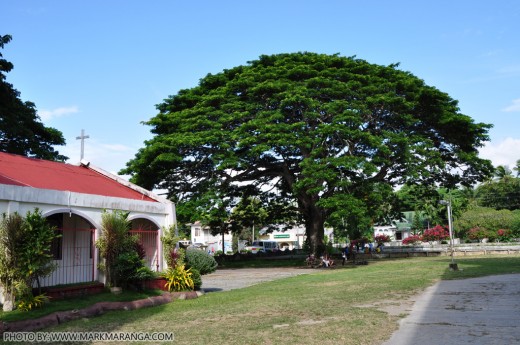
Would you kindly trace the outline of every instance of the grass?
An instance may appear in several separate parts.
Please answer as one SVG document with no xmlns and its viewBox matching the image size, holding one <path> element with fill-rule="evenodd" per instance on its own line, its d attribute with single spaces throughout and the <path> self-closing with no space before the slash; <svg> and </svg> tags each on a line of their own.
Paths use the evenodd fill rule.
<svg viewBox="0 0 520 345">
<path fill-rule="evenodd" d="M 45 331 L 172 332 L 176 335 L 173 344 L 293 344 L 381 344 L 397 329 L 399 316 L 393 316 L 377 308 L 380 302 L 398 304 L 441 279 L 458 279 L 495 274 L 520 273 L 520 255 L 496 256 L 456 258 L 460 271 L 448 271 L 450 259 L 445 257 L 413 258 L 375 261 L 366 266 L 350 266 L 333 270 L 321 270 L 317 272 L 260 284 L 251 287 L 225 292 L 209 293 L 197 299 L 181 301 L 155 307 L 136 310 L 111 312 L 99 317 L 69 322 Z"/>
<path fill-rule="evenodd" d="M 102 293 L 61 300 L 52 300 L 42 308 L 37 308 L 30 311 L 25 311 L 15 310 L 11 312 L 4 312 L 0 309 L 0 321 L 5 322 L 9 322 L 37 318 L 59 311 L 65 311 L 85 308 L 96 303 L 101 302 L 131 301 L 146 298 L 152 296 L 160 295 L 162 291 L 156 290 L 141 291 L 143 292 L 131 291 L 123 291 L 120 295 L 113 294 L 107 291 Z"/>
</svg>

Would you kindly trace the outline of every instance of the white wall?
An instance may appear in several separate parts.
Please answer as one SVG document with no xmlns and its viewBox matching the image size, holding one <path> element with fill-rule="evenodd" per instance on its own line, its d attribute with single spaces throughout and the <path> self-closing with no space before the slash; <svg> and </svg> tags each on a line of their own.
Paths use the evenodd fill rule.
<svg viewBox="0 0 520 345">
<path fill-rule="evenodd" d="M 260 236 L 260 239 L 275 241 L 279 244 L 280 249 L 284 249 L 282 247 L 283 244 L 288 244 L 288 250 L 297 249 L 302 249 L 305 238 L 305 227 L 302 225 L 299 226 L 295 226 L 285 231 L 277 230 L 270 233 L 264 234 Z"/>
<path fill-rule="evenodd" d="M 23 216 L 28 212 L 38 208 L 42 213 L 46 217 L 56 213 L 67 213 L 76 215 L 91 223 L 95 229 L 95 240 L 99 239 L 100 232 L 101 216 L 104 210 L 118 210 L 129 211 L 129 220 L 142 218 L 149 220 L 159 228 L 158 236 L 162 235 L 163 227 L 174 225 L 176 221 L 174 204 L 168 201 L 160 202 L 145 201 L 85 194 L 66 191 L 59 191 L 0 184 L 0 214 L 16 212 Z M 75 242 L 89 240 L 86 234 L 64 235 L 64 241 L 70 241 Z M 159 255 L 159 270 L 163 270 L 164 260 L 163 255 Z M 96 280 L 104 281 L 96 267 L 94 274 Z M 98 252 L 96 248 L 94 255 L 94 268 L 98 263 Z M 162 243 L 158 240 L 158 251 L 162 254 Z M 73 260 L 79 260 L 77 252 L 74 258 L 67 258 Z M 87 252 L 79 255 L 87 255 Z"/>
<path fill-rule="evenodd" d="M 207 227 L 202 226 L 202 223 L 197 222 L 190 225 L 190 230 L 191 234 L 190 239 L 192 243 L 201 243 L 204 245 L 208 246 L 212 244 L 218 243 L 222 241 L 222 236 L 221 234 L 213 236 L 210 231 Z M 224 241 L 232 241 L 233 236 L 229 233 L 224 235 Z"/>
</svg>

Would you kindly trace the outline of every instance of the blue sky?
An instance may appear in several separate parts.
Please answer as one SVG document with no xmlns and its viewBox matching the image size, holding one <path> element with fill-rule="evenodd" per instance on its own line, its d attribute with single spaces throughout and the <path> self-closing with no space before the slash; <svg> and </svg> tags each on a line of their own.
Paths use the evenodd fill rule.
<svg viewBox="0 0 520 345">
<path fill-rule="evenodd" d="M 520 4 L 517 0 L 383 1 L 238 0 L 202 1 L 126 1 L 4 0 L 0 5 L 0 35 L 10 34 L 14 38 L 1 52 L 15 67 L 6 77 L 21 94 L 22 99 L 34 102 L 44 123 L 63 132 L 68 145 L 57 149 L 77 164 L 80 156 L 80 142 L 76 138 L 83 128 L 90 137 L 85 143 L 85 158 L 105 170 L 117 173 L 150 136 L 149 128 L 140 123 L 156 115 L 155 105 L 181 89 L 193 87 L 207 74 L 244 64 L 264 54 L 304 51 L 352 56 L 383 65 L 399 62 L 402 70 L 409 71 L 459 101 L 461 112 L 479 121 L 495 125 L 490 132 L 491 141 L 481 150 L 481 156 L 492 160 L 494 164 L 514 165 L 520 154 Z"/>
</svg>

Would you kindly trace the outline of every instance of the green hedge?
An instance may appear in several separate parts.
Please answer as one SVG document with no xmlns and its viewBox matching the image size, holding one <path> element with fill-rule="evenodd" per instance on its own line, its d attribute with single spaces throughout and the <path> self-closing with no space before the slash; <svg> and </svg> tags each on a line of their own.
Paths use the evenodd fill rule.
<svg viewBox="0 0 520 345">
<path fill-rule="evenodd" d="M 215 271 L 218 265 L 214 258 L 208 254 L 204 251 L 197 249 L 187 249 L 185 258 L 186 264 L 189 268 L 194 268 L 199 271 L 201 275 L 209 274 Z"/>
</svg>

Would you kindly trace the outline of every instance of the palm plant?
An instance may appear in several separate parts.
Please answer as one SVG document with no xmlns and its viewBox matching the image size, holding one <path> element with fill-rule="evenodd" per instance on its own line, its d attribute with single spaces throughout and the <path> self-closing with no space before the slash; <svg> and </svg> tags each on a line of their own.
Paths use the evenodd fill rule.
<svg viewBox="0 0 520 345">
<path fill-rule="evenodd" d="M 509 169 L 509 167 L 504 165 L 500 165 L 496 167 L 494 175 L 499 180 L 507 179 L 508 178 L 513 177 L 511 169 Z"/>
<path fill-rule="evenodd" d="M 516 164 L 514 168 L 512 169 L 516 171 L 516 177 L 520 177 L 520 159 L 516 161 Z"/>
<path fill-rule="evenodd" d="M 99 267 L 105 272 L 107 284 L 112 287 L 119 286 L 120 280 L 118 272 L 118 259 L 120 254 L 128 247 L 133 247 L 134 239 L 127 234 L 130 229 L 130 222 L 128 219 L 128 213 L 117 211 L 109 212 L 105 211 L 102 215 L 101 230 L 101 235 L 96 244 L 100 251 L 100 255 L 104 260 L 104 264 Z"/>
</svg>

